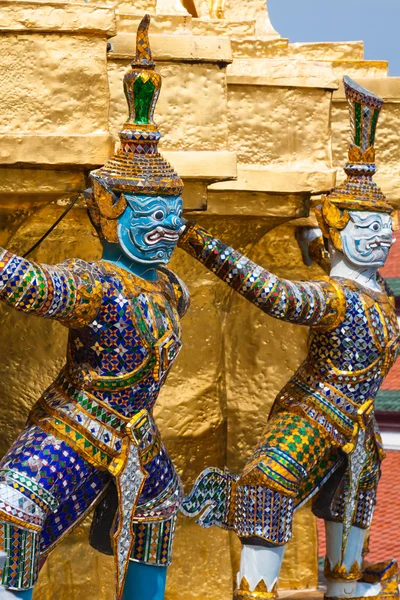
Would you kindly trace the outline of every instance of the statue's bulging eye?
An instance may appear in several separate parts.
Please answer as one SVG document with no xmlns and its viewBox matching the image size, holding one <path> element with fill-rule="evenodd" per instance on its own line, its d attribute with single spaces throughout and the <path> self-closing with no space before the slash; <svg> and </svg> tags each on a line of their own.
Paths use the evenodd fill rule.
<svg viewBox="0 0 400 600">
<path fill-rule="evenodd" d="M 377 232 L 377 231 L 381 230 L 379 229 L 381 228 L 379 223 L 378 222 L 374 222 L 371 226 L 372 230 Z"/>
<path fill-rule="evenodd" d="M 153 215 L 154 219 L 159 220 L 163 220 L 165 216 L 163 211 L 161 210 L 157 210 Z"/>
</svg>

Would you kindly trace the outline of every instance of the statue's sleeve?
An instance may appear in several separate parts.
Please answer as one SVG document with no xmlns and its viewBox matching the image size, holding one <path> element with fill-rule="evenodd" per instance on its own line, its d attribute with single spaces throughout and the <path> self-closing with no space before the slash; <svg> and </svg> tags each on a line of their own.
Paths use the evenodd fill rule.
<svg viewBox="0 0 400 600">
<path fill-rule="evenodd" d="M 0 300 L 20 311 L 58 320 L 67 326 L 76 328 L 83 327 L 94 319 L 100 307 L 102 299 L 102 285 L 90 263 L 77 259 L 70 260 L 58 265 L 52 266 L 33 262 L 0 248 Z"/>
<path fill-rule="evenodd" d="M 196 224 L 189 224 L 179 242 L 179 246 L 203 264 L 231 287 L 270 316 L 275 318 L 294 323 L 327 330 L 335 328 L 343 319 L 346 309 L 346 300 L 340 284 L 328 278 L 323 278 L 319 281 L 307 282 L 294 282 L 278 277 L 266 270 L 224 243 Z"/>
</svg>

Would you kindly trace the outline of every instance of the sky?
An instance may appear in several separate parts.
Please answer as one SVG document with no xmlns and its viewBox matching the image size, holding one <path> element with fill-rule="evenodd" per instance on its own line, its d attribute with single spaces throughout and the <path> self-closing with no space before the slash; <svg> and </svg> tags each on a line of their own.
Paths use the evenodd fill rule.
<svg viewBox="0 0 400 600">
<path fill-rule="evenodd" d="M 365 58 L 369 60 L 389 60 L 389 72 L 391 76 L 400 76 L 400 0 L 267 0 L 270 19 L 272 24 L 282 37 L 288 37 L 291 42 L 338 41 L 363 40 L 365 44 Z"/>
</svg>

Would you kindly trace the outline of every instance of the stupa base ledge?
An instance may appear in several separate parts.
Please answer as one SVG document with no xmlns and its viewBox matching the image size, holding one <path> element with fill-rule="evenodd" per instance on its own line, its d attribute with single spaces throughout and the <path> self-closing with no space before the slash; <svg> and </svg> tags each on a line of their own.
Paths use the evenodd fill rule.
<svg viewBox="0 0 400 600">
<path fill-rule="evenodd" d="M 160 34 L 164 35 L 170 33 L 174 35 L 191 35 L 192 31 L 192 16 L 185 14 L 151 14 L 152 30 L 153 34 Z M 117 10 L 117 25 L 118 33 L 126 32 L 133 34 L 141 20 L 143 16 L 143 11 L 138 11 L 134 12 Z"/>
<path fill-rule="evenodd" d="M 271 38 L 247 37 L 242 39 L 231 40 L 232 50 L 234 58 L 244 58 L 259 59 L 283 57 L 288 55 L 289 38 Z"/>
<path fill-rule="evenodd" d="M 325 590 L 318 588 L 320 589 L 313 589 L 291 590 L 279 590 L 279 598 L 282 600 L 323 600 Z"/>
<path fill-rule="evenodd" d="M 389 66 L 387 61 L 341 59 L 332 61 L 332 66 L 337 76 L 340 77 L 345 74 L 358 80 L 365 77 L 383 78 L 388 76 L 388 68 Z"/>
<path fill-rule="evenodd" d="M 389 102 L 394 101 L 398 106 L 400 91 L 400 77 L 382 77 L 377 78 L 372 76 L 358 76 L 357 81 L 359 84 L 372 90 L 376 94 L 383 98 L 385 102 Z M 344 90 L 343 82 L 340 82 L 338 90 L 334 92 L 333 98 L 333 102 L 346 101 Z"/>
<path fill-rule="evenodd" d="M 177 36 L 175 31 L 175 35 L 161 34 L 155 34 L 150 36 L 150 40 L 154 57 L 157 62 L 167 61 L 172 62 L 176 61 L 180 62 L 206 62 L 222 64 L 232 62 L 232 55 L 230 39 L 227 37 L 181 35 Z M 112 50 L 108 55 L 109 60 L 132 60 L 132 40 L 135 39 L 135 34 L 123 31 L 112 39 Z M 125 22 L 127 28 L 129 23 Z"/>
<path fill-rule="evenodd" d="M 209 183 L 223 181 L 230 179 L 235 179 L 237 176 L 237 157 L 236 152 L 222 151 L 189 151 L 162 151 L 165 157 L 184 180 L 190 179 L 205 180 Z"/>
<path fill-rule="evenodd" d="M 300 88 L 312 88 L 327 91 L 338 90 L 339 82 L 331 63 L 320 60 L 296 60 L 296 70 L 293 69 L 293 61 L 286 56 L 274 58 L 236 58 L 227 70 L 227 85 L 239 85 Z"/>
<path fill-rule="evenodd" d="M 37 32 L 45 34 L 50 31 L 54 34 L 59 33 L 88 34 L 109 37 L 115 34 L 116 28 L 114 7 L 110 5 L 91 5 L 68 1 L 57 1 L 56 5 L 52 2 L 45 2 L 41 0 L 13 0 L 13 2 L 1 2 L 1 16 L 0 31 L 16 32 Z"/>
<path fill-rule="evenodd" d="M 298 42 L 290 43 L 288 49 L 288 54 L 295 59 L 302 58 L 308 60 L 323 60 L 327 61 L 342 60 L 364 60 L 364 43 L 360 41 L 348 42 Z"/>
<path fill-rule="evenodd" d="M 276 167 L 269 169 L 253 167 L 247 167 L 238 166 L 238 176 L 236 180 L 213 184 L 210 189 L 217 191 L 235 191 L 260 192 L 282 194 L 304 194 L 308 193 L 313 194 L 325 193 L 335 186 L 336 178 L 336 171 L 333 169 L 309 170 L 295 170 Z"/>
<path fill-rule="evenodd" d="M 39 197 L 41 198 L 53 195 L 57 197 L 64 194 L 78 193 L 87 187 L 84 171 L 75 169 L 69 171 L 64 168 L 58 169 L 15 167 L 0 166 L 0 192 L 2 205 L 6 201 L 7 197 L 19 196 Z"/>
<path fill-rule="evenodd" d="M 221 19 L 199 18 L 195 18 L 192 23 L 193 33 L 194 35 L 207 36 L 227 36 L 239 39 L 243 37 L 256 37 L 256 21 L 253 19 L 246 19 L 239 21 Z"/>
<path fill-rule="evenodd" d="M 71 168 L 78 165 L 82 168 L 93 168 L 103 164 L 112 153 L 113 149 L 113 143 L 111 135 L 107 133 L 73 134 L 62 135 L 58 134 L 38 134 L 22 133 L 18 135 L 6 134 L 0 136 L 1 151 L 0 158 L 0 164 L 9 166 L 13 165 L 27 168 L 31 165 L 44 166 L 52 168 L 71 166 Z"/>
<path fill-rule="evenodd" d="M 211 215 L 229 217 L 252 217 L 256 219 L 278 219 L 283 223 L 294 219 L 305 218 L 309 215 L 309 207 L 310 195 L 306 193 L 292 194 L 271 194 L 259 192 L 254 193 L 232 192 L 216 192 L 209 189 L 207 201 L 207 215 Z"/>
</svg>

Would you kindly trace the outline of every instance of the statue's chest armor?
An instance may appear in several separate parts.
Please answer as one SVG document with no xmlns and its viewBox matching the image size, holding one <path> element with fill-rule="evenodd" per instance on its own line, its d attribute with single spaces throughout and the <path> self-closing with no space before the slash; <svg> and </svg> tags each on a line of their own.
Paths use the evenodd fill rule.
<svg viewBox="0 0 400 600">
<path fill-rule="evenodd" d="M 385 377 L 394 363 L 398 355 L 400 343 L 400 333 L 397 318 L 394 307 L 387 296 L 378 300 L 374 300 L 367 296 L 363 296 L 362 301 L 365 308 L 365 313 L 368 324 L 368 329 L 370 332 L 380 360 L 380 369 L 382 377 Z"/>
<path fill-rule="evenodd" d="M 140 343 L 143 348 L 143 354 L 152 355 L 155 361 L 154 370 L 156 378 L 162 380 L 167 374 L 175 360 L 182 346 L 180 320 L 176 308 L 166 295 L 160 292 L 142 292 L 129 300 L 129 307 L 136 331 L 140 337 Z"/>
<path fill-rule="evenodd" d="M 399 347 L 400 333 L 394 308 L 388 297 L 382 294 L 375 298 L 366 294 L 352 291 L 347 293 L 347 309 L 345 318 L 339 327 L 326 338 L 326 358 L 333 375 L 337 375 L 341 380 L 351 378 L 353 382 L 380 377 L 385 377 L 397 357 Z"/>
</svg>

